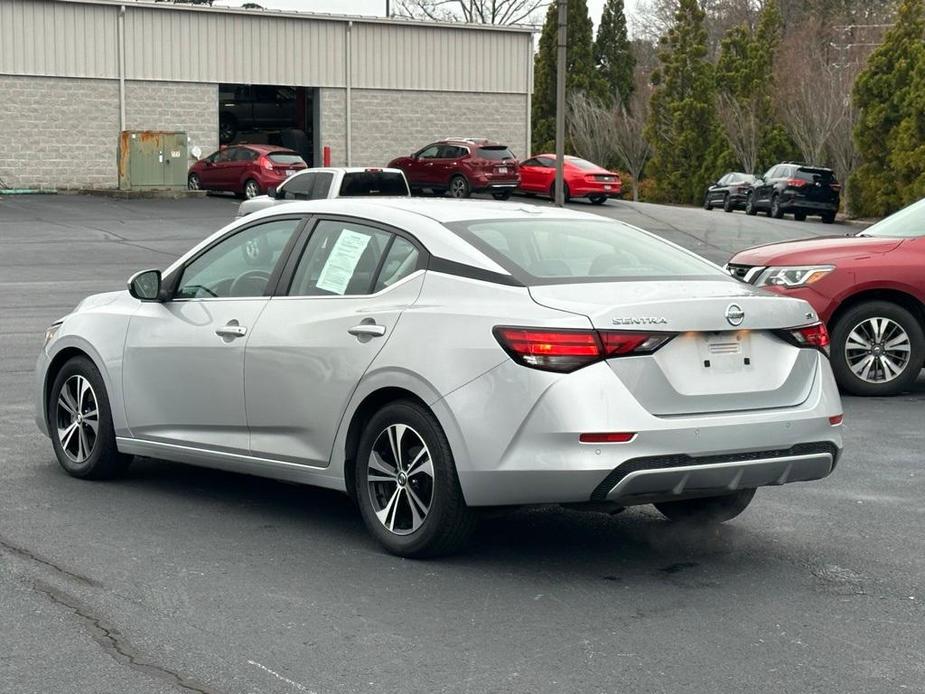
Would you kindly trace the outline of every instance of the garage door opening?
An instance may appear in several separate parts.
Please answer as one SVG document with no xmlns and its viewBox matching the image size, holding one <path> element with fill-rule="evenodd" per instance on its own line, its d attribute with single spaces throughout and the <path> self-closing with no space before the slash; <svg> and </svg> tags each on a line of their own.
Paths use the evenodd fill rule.
<svg viewBox="0 0 925 694">
<path fill-rule="evenodd" d="M 309 166 L 314 166 L 316 148 L 315 144 L 317 92 L 316 88 L 266 85 L 236 84 L 220 84 L 218 93 L 219 131 L 220 144 L 224 146 L 235 144 L 269 144 L 288 148 L 298 152 Z"/>
</svg>

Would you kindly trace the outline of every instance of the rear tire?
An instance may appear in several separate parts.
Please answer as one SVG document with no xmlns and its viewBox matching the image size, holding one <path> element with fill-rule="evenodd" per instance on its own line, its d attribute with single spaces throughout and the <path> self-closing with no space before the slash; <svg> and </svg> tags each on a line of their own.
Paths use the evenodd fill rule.
<svg viewBox="0 0 925 694">
<path fill-rule="evenodd" d="M 430 411 L 415 402 L 404 400 L 387 405 L 370 418 L 361 437 L 355 463 L 356 497 L 364 521 L 371 534 L 391 553 L 406 557 L 426 557 L 453 553 L 465 545 L 475 527 L 475 514 L 465 504 L 448 441 L 439 423 Z M 399 460 L 396 464 L 395 450 L 399 450 Z"/>
<path fill-rule="evenodd" d="M 805 212 L 798 212 L 794 214 L 794 216 L 795 221 L 797 221 L 802 222 L 806 220 L 807 216 Z"/>
<path fill-rule="evenodd" d="M 85 356 L 77 356 L 66 362 L 56 376 L 49 390 L 46 411 L 49 431 L 56 456 L 61 467 L 71 476 L 83 479 L 109 479 L 124 473 L 133 457 L 119 453 L 116 444 L 109 400 L 102 377 L 93 362 Z"/>
<path fill-rule="evenodd" d="M 568 184 L 563 182 L 564 202 L 567 203 L 571 200 Z M 549 197 L 554 203 L 556 198 L 555 192 L 556 188 L 554 182 L 550 187 Z"/>
<path fill-rule="evenodd" d="M 251 199 L 260 195 L 261 193 L 259 185 L 254 179 L 249 179 L 244 183 L 243 192 L 243 197 L 246 199 Z"/>
<path fill-rule="evenodd" d="M 728 213 L 734 212 L 734 207 L 731 200 L 730 195 L 725 195 L 723 203 L 723 210 Z"/>
<path fill-rule="evenodd" d="M 770 210 L 769 215 L 770 216 L 776 219 L 780 219 L 784 217 L 784 211 L 781 205 L 779 196 L 775 194 L 772 198 Z"/>
<path fill-rule="evenodd" d="M 510 191 L 503 191 L 501 192 L 493 192 L 492 195 L 495 200 L 500 201 L 504 201 L 509 200 L 512 194 Z"/>
<path fill-rule="evenodd" d="M 870 301 L 858 305 L 848 310 L 834 321 L 831 331 L 831 364 L 837 382 L 843 391 L 860 396 L 892 396 L 907 390 L 916 380 L 925 361 L 925 337 L 922 326 L 910 312 L 901 306 L 887 301 Z M 881 349 L 882 361 L 876 356 L 868 354 L 858 338 L 873 344 L 870 338 L 877 325 L 886 325 L 881 341 L 886 345 L 893 343 L 893 347 L 908 347 L 908 351 Z M 889 380 L 883 380 L 888 369 L 883 362 L 888 360 L 892 368 L 907 355 L 908 359 L 900 365 L 900 372 Z M 864 378 L 865 362 L 869 356 L 874 356 L 870 369 Z M 880 323 L 885 319 L 894 325 Z M 906 335 L 903 341 L 900 331 Z"/>
<path fill-rule="evenodd" d="M 603 195 L 594 195 L 589 198 L 591 203 L 594 205 L 603 205 L 607 200 L 607 196 Z"/>
<path fill-rule="evenodd" d="M 702 498 L 658 503 L 654 504 L 657 510 L 670 520 L 676 522 L 704 524 L 716 524 L 728 521 L 738 516 L 745 510 L 755 495 L 756 489 L 745 489 L 731 494 L 715 497 Z"/>
<path fill-rule="evenodd" d="M 830 224 L 834 223 L 836 216 L 835 212 L 826 212 L 821 215 L 822 222 L 826 224 Z"/>
</svg>

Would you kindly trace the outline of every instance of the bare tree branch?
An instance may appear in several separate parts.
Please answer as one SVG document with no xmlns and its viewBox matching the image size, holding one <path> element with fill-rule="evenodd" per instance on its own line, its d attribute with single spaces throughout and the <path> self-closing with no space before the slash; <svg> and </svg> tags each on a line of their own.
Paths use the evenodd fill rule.
<svg viewBox="0 0 925 694">
<path fill-rule="evenodd" d="M 717 96 L 716 110 L 719 121 L 726 134 L 730 147 L 741 165 L 743 172 L 754 173 L 758 165 L 761 131 L 761 98 L 758 94 L 741 101 L 727 92 L 720 92 Z"/>
<path fill-rule="evenodd" d="M 549 4 L 550 0 L 398 0 L 396 4 L 395 16 L 423 19 L 433 21 L 459 22 L 501 25 L 524 24 L 536 24 L 540 13 Z"/>
</svg>

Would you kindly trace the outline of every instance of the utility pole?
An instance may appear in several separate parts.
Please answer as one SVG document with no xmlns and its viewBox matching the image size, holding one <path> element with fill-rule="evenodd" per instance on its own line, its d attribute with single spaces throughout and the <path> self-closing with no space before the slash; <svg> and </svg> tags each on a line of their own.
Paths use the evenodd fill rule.
<svg viewBox="0 0 925 694">
<path fill-rule="evenodd" d="M 555 196 L 555 205 L 560 207 L 564 206 L 564 155 L 565 121 L 566 76 L 567 60 L 567 0 L 557 0 L 558 10 L 557 70 L 556 90 L 556 153 Z"/>
<path fill-rule="evenodd" d="M 386 18 L 390 18 L 391 17 L 390 6 L 390 0 L 385 0 L 385 14 Z"/>
</svg>

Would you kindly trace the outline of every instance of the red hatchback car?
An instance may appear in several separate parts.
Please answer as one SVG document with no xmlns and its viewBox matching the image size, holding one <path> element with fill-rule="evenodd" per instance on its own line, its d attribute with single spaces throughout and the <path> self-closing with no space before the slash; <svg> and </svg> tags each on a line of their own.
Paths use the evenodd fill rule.
<svg viewBox="0 0 925 694">
<path fill-rule="evenodd" d="M 397 158 L 388 163 L 388 167 L 401 169 L 405 174 L 413 193 L 426 189 L 439 193 L 448 192 L 452 197 L 466 198 L 473 192 L 490 192 L 498 200 L 507 200 L 519 183 L 518 162 L 508 146 L 484 139 L 470 138 L 450 138 L 429 145 L 411 155 Z"/>
<path fill-rule="evenodd" d="M 271 145 L 247 144 L 226 147 L 194 163 L 188 171 L 188 187 L 192 190 L 227 191 L 249 199 L 265 193 L 271 187 L 277 187 L 289 176 L 307 167 L 306 163 L 297 152 Z"/>
<path fill-rule="evenodd" d="M 580 198 L 587 198 L 594 204 L 602 204 L 610 197 L 618 197 L 622 192 L 622 182 L 619 175 L 583 159 L 572 156 L 565 156 L 564 164 L 565 199 Z M 520 168 L 521 179 L 519 190 L 524 193 L 547 195 L 554 199 L 555 184 L 556 158 L 554 154 L 541 154 L 522 162 Z"/>
<path fill-rule="evenodd" d="M 802 298 L 809 302 L 828 327 L 831 335 L 831 362 L 836 379 L 843 390 L 858 395 L 892 395 L 907 389 L 915 382 L 925 362 L 925 199 L 898 212 L 854 236 L 825 238 L 765 245 L 737 253 L 726 266 L 733 276 L 751 284 L 765 287 L 780 294 Z"/>
</svg>

